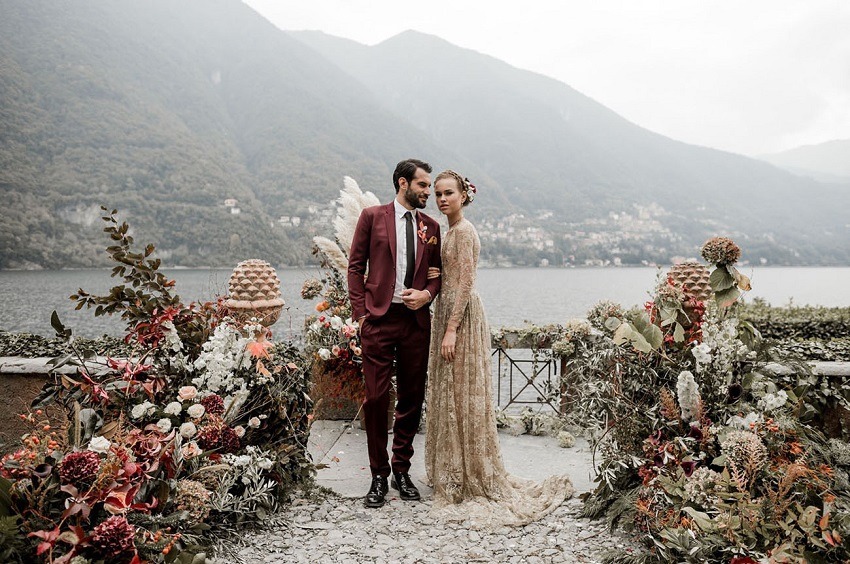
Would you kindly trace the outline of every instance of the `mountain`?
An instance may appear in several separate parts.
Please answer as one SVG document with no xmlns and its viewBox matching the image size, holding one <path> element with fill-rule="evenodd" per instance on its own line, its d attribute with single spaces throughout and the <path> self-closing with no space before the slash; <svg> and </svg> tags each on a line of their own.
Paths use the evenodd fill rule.
<svg viewBox="0 0 850 564">
<path fill-rule="evenodd" d="M 850 257 L 842 249 L 850 240 L 846 220 L 836 206 L 850 203 L 847 192 L 790 174 L 755 159 L 682 143 L 645 130 L 564 84 L 419 32 L 407 31 L 370 48 L 318 32 L 289 32 L 355 77 L 398 114 L 433 136 L 442 146 L 470 157 L 496 179 L 513 203 L 527 210 L 550 209 L 568 224 L 589 217 L 604 217 L 610 211 L 632 210 L 633 206 L 655 202 L 667 212 L 662 223 L 684 239 L 684 246 L 673 240 L 667 241 L 680 252 L 692 254 L 708 235 L 724 233 L 743 238 L 743 245 L 752 255 L 768 254 L 782 261 L 815 260 L 846 262 Z"/>
<path fill-rule="evenodd" d="M 491 264 L 514 264 L 667 261 L 674 255 L 695 255 L 700 243 L 711 234 L 733 235 L 744 248 L 745 258 L 783 264 L 850 264 L 848 231 L 840 210 L 847 209 L 849 191 L 803 179 L 752 159 L 683 144 L 639 128 L 566 85 L 420 33 L 404 33 L 373 48 L 318 34 L 282 32 L 238 0 L 146 0 L 82 0 L 67 2 L 0 0 L 0 195 L 5 205 L 0 226 L 0 268 L 57 268 L 105 265 L 98 207 L 118 208 L 140 242 L 153 242 L 167 265 L 228 265 L 253 256 L 278 264 L 311 264 L 311 235 L 330 233 L 333 202 L 346 174 L 387 202 L 392 196 L 391 173 L 396 161 L 411 155 L 426 159 L 438 169 L 454 167 L 474 180 L 480 194 L 470 212 L 484 241 L 482 256 Z"/>
<path fill-rule="evenodd" d="M 338 194 L 343 175 L 351 175 L 385 199 L 392 197 L 391 170 L 401 157 L 422 153 L 475 166 L 437 145 L 424 134 L 382 107 L 369 91 L 302 43 L 287 36 L 242 3 L 232 0 L 153 1 L 148 2 L 89 0 L 71 3 L 0 1 L 0 190 L 7 205 L 0 236 L 0 268 L 86 266 L 102 264 L 105 255 L 97 218 L 99 205 L 119 208 L 140 240 L 153 241 L 168 264 L 225 265 L 255 255 L 280 263 L 310 263 L 311 231 L 275 222 L 282 215 L 307 218 L 310 205 L 326 206 Z M 224 206 L 227 199 L 237 199 L 236 206 Z"/>
<path fill-rule="evenodd" d="M 825 182 L 850 184 L 850 139 L 829 141 L 821 144 L 803 146 L 777 153 L 760 155 L 759 158 L 799 175 L 806 176 Z"/>
</svg>

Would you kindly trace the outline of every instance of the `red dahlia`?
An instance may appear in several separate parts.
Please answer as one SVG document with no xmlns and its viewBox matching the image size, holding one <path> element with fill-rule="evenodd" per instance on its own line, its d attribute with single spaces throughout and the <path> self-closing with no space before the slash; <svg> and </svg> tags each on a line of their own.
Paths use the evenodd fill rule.
<svg viewBox="0 0 850 564">
<path fill-rule="evenodd" d="M 108 518 L 94 528 L 91 538 L 91 542 L 99 551 L 103 555 L 107 558 L 113 558 L 130 551 L 134 548 L 134 538 L 135 530 L 134 526 L 128 523 L 125 517 L 116 515 Z"/>
<path fill-rule="evenodd" d="M 90 486 L 94 481 L 100 468 L 100 459 L 97 453 L 87 450 L 68 453 L 63 459 L 60 464 L 59 471 L 60 479 L 63 484 L 71 484 L 80 489 Z"/>
<path fill-rule="evenodd" d="M 213 394 L 203 398 L 200 402 L 203 406 L 208 414 L 219 416 L 224 414 L 224 401 L 218 394 Z"/>
</svg>

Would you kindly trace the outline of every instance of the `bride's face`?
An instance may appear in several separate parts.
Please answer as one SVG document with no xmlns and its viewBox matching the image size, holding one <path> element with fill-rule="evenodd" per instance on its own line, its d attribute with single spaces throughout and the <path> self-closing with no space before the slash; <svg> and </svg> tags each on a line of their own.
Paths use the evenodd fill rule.
<svg viewBox="0 0 850 564">
<path fill-rule="evenodd" d="M 436 183 L 434 191 L 437 204 L 440 212 L 448 216 L 454 215 L 461 210 L 463 203 L 463 195 L 457 184 L 456 180 L 452 178 L 443 178 Z"/>
</svg>

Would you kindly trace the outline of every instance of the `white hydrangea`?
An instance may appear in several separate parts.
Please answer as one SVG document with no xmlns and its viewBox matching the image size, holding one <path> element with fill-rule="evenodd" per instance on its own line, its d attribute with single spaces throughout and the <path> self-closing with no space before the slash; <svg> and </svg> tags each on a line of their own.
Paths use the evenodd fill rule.
<svg viewBox="0 0 850 564">
<path fill-rule="evenodd" d="M 681 416 L 684 421 L 690 421 L 695 419 L 699 414 L 700 394 L 693 374 L 689 371 L 684 371 L 679 374 L 677 381 L 677 397 L 681 410 Z"/>
<path fill-rule="evenodd" d="M 237 371 L 251 367 L 252 363 L 251 355 L 245 350 L 249 340 L 242 336 L 241 332 L 230 323 L 221 323 L 216 328 L 213 334 L 203 346 L 202 351 L 193 367 L 201 373 L 192 382 L 201 390 L 217 393 L 243 389 L 249 385 L 243 377 L 235 375 Z"/>
<path fill-rule="evenodd" d="M 788 399 L 787 393 L 783 390 L 781 390 L 774 393 L 768 393 L 758 400 L 758 405 L 764 412 L 771 412 L 784 406 Z"/>
<path fill-rule="evenodd" d="M 181 425 L 179 431 L 181 436 L 188 439 L 193 437 L 197 433 L 197 429 L 195 425 L 191 422 L 186 422 Z"/>
<path fill-rule="evenodd" d="M 154 414 L 156 410 L 156 406 L 147 400 L 142 403 L 134 406 L 131 411 L 131 417 L 134 419 L 140 419 Z"/>
<path fill-rule="evenodd" d="M 182 410 L 182 404 L 176 401 L 168 404 L 164 409 L 164 413 L 170 415 L 174 415 L 176 416 L 180 414 Z"/>
</svg>

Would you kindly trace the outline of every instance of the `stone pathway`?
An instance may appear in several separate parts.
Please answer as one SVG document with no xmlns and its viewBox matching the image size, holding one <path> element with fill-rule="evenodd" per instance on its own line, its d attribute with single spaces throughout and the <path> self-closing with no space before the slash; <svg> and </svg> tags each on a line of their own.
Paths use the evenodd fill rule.
<svg viewBox="0 0 850 564">
<path fill-rule="evenodd" d="M 280 524 L 277 531 L 254 532 L 243 539 L 244 546 L 236 552 L 245 562 L 286 563 L 333 563 L 350 564 L 370 562 L 385 564 L 495 562 L 540 564 L 547 563 L 599 563 L 598 555 L 605 550 L 630 546 L 630 540 L 609 533 L 604 522 L 577 518 L 582 503 L 574 497 L 544 519 L 523 527 L 504 527 L 491 531 L 468 530 L 461 524 L 437 524 L 428 515 L 431 501 L 405 502 L 394 496 L 381 510 L 365 509 L 360 500 L 331 497 L 322 501 L 298 501 L 288 511 L 288 522 Z"/>
<path fill-rule="evenodd" d="M 414 444 L 416 448 L 411 474 L 423 495 L 421 503 L 401 501 L 394 490 L 390 490 L 387 504 L 379 509 L 366 509 L 361 502 L 369 483 L 364 432 L 338 422 L 317 421 L 311 430 L 310 453 L 325 466 L 317 472 L 317 481 L 327 495 L 297 500 L 267 522 L 266 530 L 252 531 L 221 555 L 217 562 L 274 563 L 456 563 L 479 562 L 538 563 L 598 563 L 603 552 L 610 549 L 633 547 L 633 542 L 623 535 L 609 532 L 604 521 L 578 518 L 582 503 L 576 496 L 593 488 L 590 450 L 586 441 L 579 439 L 575 448 L 561 449 L 554 438 L 500 434 L 503 457 L 508 471 L 525 478 L 540 479 L 551 473 L 564 472 L 569 473 L 578 494 L 544 519 L 523 527 L 503 527 L 493 530 L 473 530 L 462 524 L 436 522 L 429 514 L 432 492 L 424 482 L 424 467 L 422 463 L 423 435 L 418 435 Z"/>
</svg>

